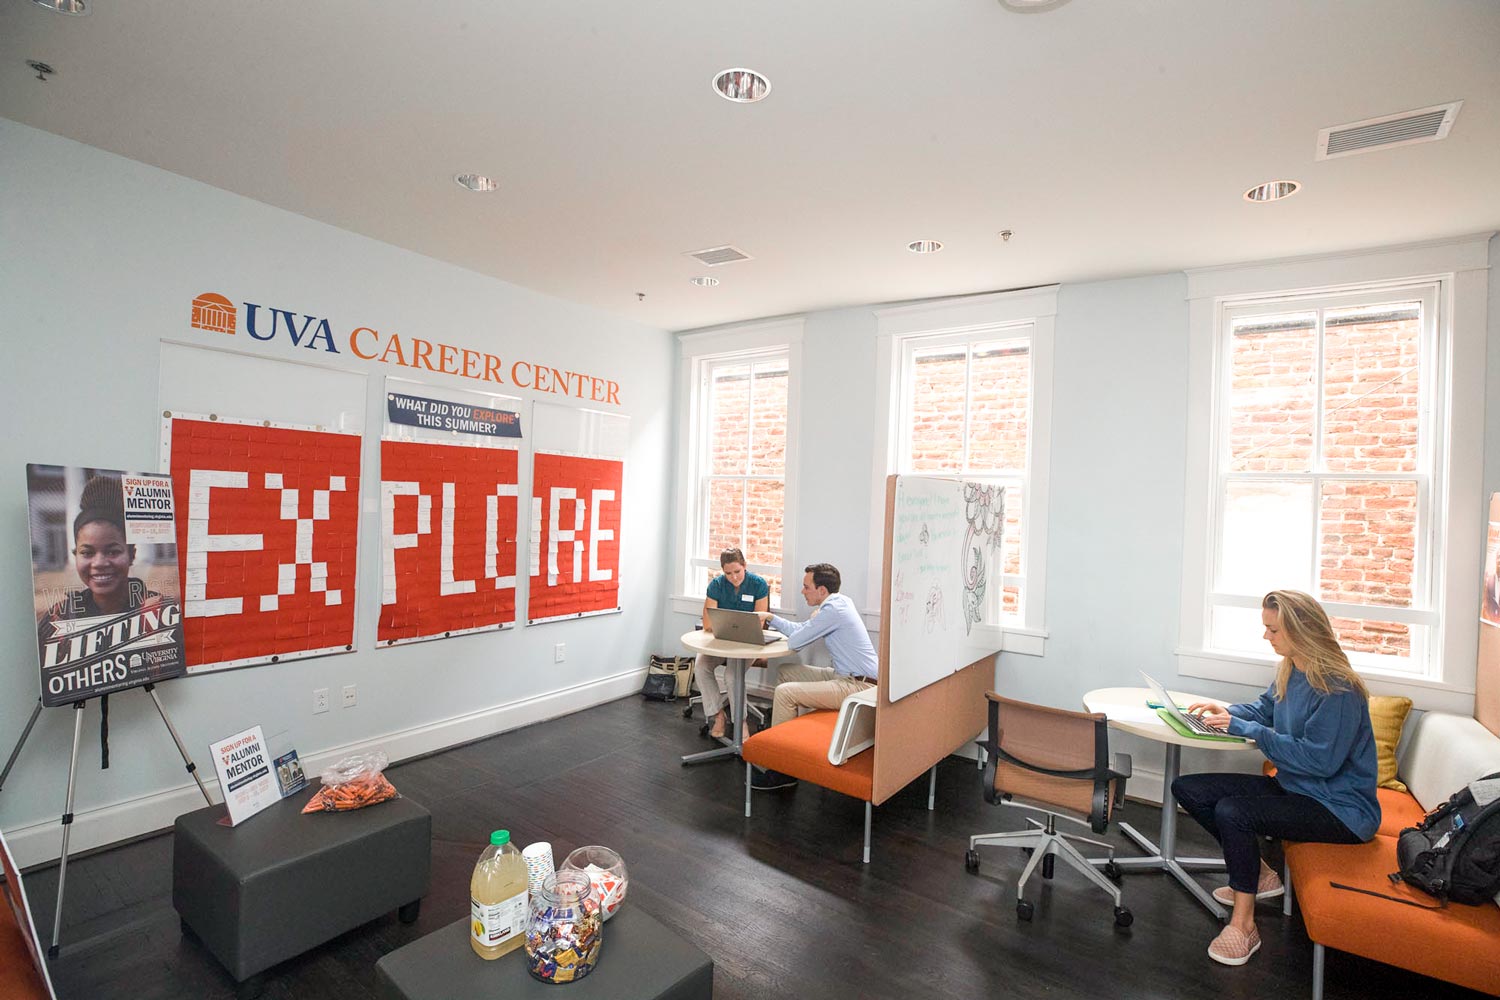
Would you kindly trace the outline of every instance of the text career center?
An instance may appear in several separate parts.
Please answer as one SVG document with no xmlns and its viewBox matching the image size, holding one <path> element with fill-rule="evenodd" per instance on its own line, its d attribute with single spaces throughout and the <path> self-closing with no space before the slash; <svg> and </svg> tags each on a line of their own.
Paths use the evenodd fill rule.
<svg viewBox="0 0 1500 1000">
<path fill-rule="evenodd" d="M 353 329 L 341 340 L 348 352 L 366 360 L 577 398 L 592 402 L 620 405 L 618 382 L 591 375 L 553 367 L 536 361 L 520 360 L 508 362 L 490 353 L 361 326 Z M 243 328 L 251 339 L 265 343 L 285 339 L 293 346 L 342 354 L 328 319 L 245 301 L 243 305 Z M 239 330 L 239 310 L 227 297 L 209 291 L 192 300 L 192 328 L 235 336 Z"/>
</svg>

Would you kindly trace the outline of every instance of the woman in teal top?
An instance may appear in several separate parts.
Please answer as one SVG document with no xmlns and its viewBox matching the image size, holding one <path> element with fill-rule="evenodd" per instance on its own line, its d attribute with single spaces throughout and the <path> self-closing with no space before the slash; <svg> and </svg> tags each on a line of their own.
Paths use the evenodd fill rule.
<svg viewBox="0 0 1500 1000">
<path fill-rule="evenodd" d="M 711 635 L 712 627 L 707 614 L 710 607 L 748 612 L 769 610 L 769 586 L 764 578 L 748 572 L 745 558 L 739 547 L 725 549 L 719 556 L 723 574 L 711 580 L 708 586 L 702 614 L 703 629 Z M 699 654 L 695 663 L 695 676 L 701 696 L 705 718 L 712 720 L 707 735 L 715 739 L 723 738 L 727 731 L 726 696 L 723 692 L 724 684 L 718 673 L 728 661 L 723 657 Z M 753 665 L 764 666 L 766 661 L 760 660 Z"/>
<path fill-rule="evenodd" d="M 1243 965 L 1261 945 L 1254 923 L 1254 901 L 1283 894 L 1281 880 L 1260 857 L 1261 837 L 1307 842 L 1360 843 L 1372 839 L 1380 823 L 1376 751 L 1365 686 L 1340 647 L 1326 613 L 1314 598 L 1302 592 L 1277 590 L 1265 595 L 1261 606 L 1264 636 L 1281 659 L 1276 679 L 1256 701 L 1224 707 L 1209 701 L 1189 706 L 1210 725 L 1252 739 L 1276 768 L 1275 776 L 1243 774 L 1196 774 L 1179 777 L 1171 787 L 1179 803 L 1222 845 L 1230 884 L 1214 891 L 1214 899 L 1233 908 L 1230 921 L 1207 949 L 1211 958 L 1225 965 Z"/>
</svg>

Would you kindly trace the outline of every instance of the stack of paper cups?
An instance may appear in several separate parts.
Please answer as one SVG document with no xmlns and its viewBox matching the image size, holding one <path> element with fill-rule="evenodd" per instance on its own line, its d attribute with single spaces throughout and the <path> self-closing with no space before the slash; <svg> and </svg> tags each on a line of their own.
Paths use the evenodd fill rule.
<svg viewBox="0 0 1500 1000">
<path fill-rule="evenodd" d="M 555 872 L 552 845 L 548 842 L 534 842 L 523 849 L 522 854 L 527 869 L 529 893 L 534 896 L 540 889 L 544 880 Z"/>
</svg>

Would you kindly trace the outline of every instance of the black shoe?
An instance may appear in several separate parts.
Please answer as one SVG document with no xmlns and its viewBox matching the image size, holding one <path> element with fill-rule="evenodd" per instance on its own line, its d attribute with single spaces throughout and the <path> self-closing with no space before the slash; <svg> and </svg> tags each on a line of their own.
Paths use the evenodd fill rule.
<svg viewBox="0 0 1500 1000">
<path fill-rule="evenodd" d="M 798 779 L 771 769 L 762 770 L 757 768 L 752 775 L 751 787 L 756 790 L 772 790 L 795 787 L 798 783 Z"/>
</svg>

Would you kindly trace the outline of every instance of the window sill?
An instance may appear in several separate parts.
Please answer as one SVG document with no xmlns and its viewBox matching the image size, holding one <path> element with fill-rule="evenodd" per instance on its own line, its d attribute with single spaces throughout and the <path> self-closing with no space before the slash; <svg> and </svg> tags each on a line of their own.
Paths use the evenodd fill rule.
<svg viewBox="0 0 1500 1000">
<path fill-rule="evenodd" d="M 1175 653 L 1180 677 L 1198 678 L 1242 685 L 1263 691 L 1274 679 L 1276 662 L 1274 658 L 1242 656 L 1199 650 L 1179 650 Z M 1472 690 L 1427 679 L 1363 672 L 1362 676 L 1372 694 L 1410 697 L 1415 708 L 1470 715 L 1474 708 L 1474 695 Z"/>
</svg>

